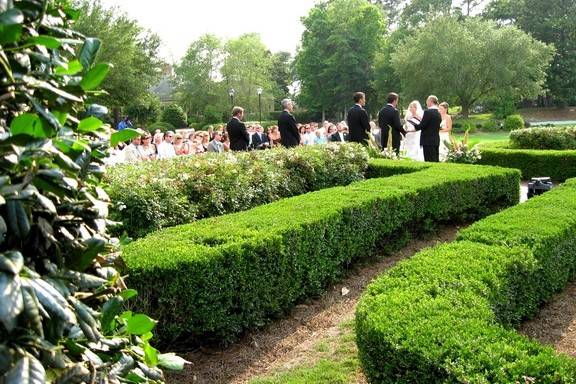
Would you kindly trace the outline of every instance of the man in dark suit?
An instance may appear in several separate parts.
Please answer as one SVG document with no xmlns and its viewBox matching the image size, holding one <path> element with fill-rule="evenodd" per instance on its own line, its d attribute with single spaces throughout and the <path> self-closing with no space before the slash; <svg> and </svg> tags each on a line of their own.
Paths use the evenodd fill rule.
<svg viewBox="0 0 576 384">
<path fill-rule="evenodd" d="M 252 135 L 252 142 L 251 144 L 254 149 L 265 149 L 270 147 L 269 139 L 268 137 L 264 132 L 262 127 L 258 125 L 255 131 Z"/>
<path fill-rule="evenodd" d="M 442 119 L 438 109 L 438 100 L 436 96 L 432 95 L 428 97 L 426 104 L 428 108 L 424 113 L 423 118 L 419 124 L 417 120 L 411 121 L 416 130 L 421 130 L 421 145 L 423 148 L 425 162 L 439 162 L 439 151 L 440 139 L 439 132 Z"/>
<path fill-rule="evenodd" d="M 297 127 L 296 121 L 291 113 L 294 107 L 293 102 L 289 99 L 284 99 L 281 103 L 283 110 L 278 119 L 278 126 L 280 133 L 280 141 L 282 145 L 289 148 L 294 147 L 299 145 L 301 140 L 300 134 Z"/>
<path fill-rule="evenodd" d="M 369 137 L 368 134 L 370 131 L 369 116 L 364 108 L 365 102 L 365 94 L 362 92 L 356 92 L 353 97 L 355 104 L 347 113 L 347 122 L 349 129 L 349 141 L 360 143 L 367 146 Z"/>
<path fill-rule="evenodd" d="M 387 97 L 387 105 L 380 110 L 378 116 L 378 121 L 381 132 L 381 144 L 382 148 L 387 148 L 389 132 L 391 131 L 392 137 L 392 146 L 397 155 L 399 154 L 402 135 L 406 135 L 406 131 L 403 128 L 400 119 L 400 115 L 397 107 L 399 99 L 398 94 L 394 93 L 389 93 Z"/>
<path fill-rule="evenodd" d="M 241 120 L 243 116 L 244 112 L 243 108 L 239 107 L 234 107 L 232 111 L 232 119 L 228 122 L 226 127 L 230 143 L 230 149 L 236 151 L 246 151 L 248 148 L 250 138 L 245 125 Z"/>
<path fill-rule="evenodd" d="M 332 142 L 345 142 L 349 140 L 348 133 L 347 135 L 344 131 L 344 126 L 340 123 L 336 123 L 337 132 L 336 132 L 330 136 L 329 140 Z"/>
</svg>

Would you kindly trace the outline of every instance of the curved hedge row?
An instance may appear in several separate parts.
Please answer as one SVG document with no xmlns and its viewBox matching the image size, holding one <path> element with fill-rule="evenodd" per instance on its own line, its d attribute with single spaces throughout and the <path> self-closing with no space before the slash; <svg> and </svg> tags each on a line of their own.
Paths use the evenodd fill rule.
<svg viewBox="0 0 576 384">
<path fill-rule="evenodd" d="M 180 157 L 168 160 L 120 165 L 111 168 L 106 175 L 107 191 L 113 201 L 118 202 L 111 210 L 111 219 L 123 222 L 123 228 L 131 237 L 141 237 L 156 230 L 180 224 L 188 223 L 199 219 L 243 210 L 283 198 L 338 185 L 344 185 L 363 179 L 369 157 L 362 146 L 355 144 L 329 144 L 324 146 L 300 147 L 290 150 L 278 148 L 273 150 L 216 154 L 206 154 L 202 156 Z"/>
<path fill-rule="evenodd" d="M 301 298 L 320 293 L 328 283 L 340 277 L 350 263 L 369 256 L 383 245 L 393 247 L 406 238 L 406 232 L 416 231 L 430 222 L 482 216 L 517 202 L 519 197 L 519 172 L 508 169 L 447 164 L 430 166 L 416 173 L 357 182 L 345 187 L 336 187 L 282 200 L 247 211 L 208 219 L 156 232 L 127 246 L 123 252 L 129 284 L 139 291 L 138 305 L 160 321 L 158 331 L 165 342 L 185 336 L 191 341 L 212 339 L 222 341 L 231 339 L 247 328 L 262 325 L 268 318 L 282 313 Z M 378 168 L 397 167 L 397 162 L 380 160 Z"/>
<path fill-rule="evenodd" d="M 494 143 L 482 144 L 481 149 L 481 153 L 482 157 L 478 163 L 484 165 L 489 165 L 513 168 L 519 169 L 522 173 L 522 178 L 525 180 L 535 177 L 550 177 L 556 181 L 563 181 L 569 178 L 576 177 L 576 150 L 542 150 L 520 149 L 513 149 L 507 148 L 508 144 L 505 142 L 498 142 Z"/>
<path fill-rule="evenodd" d="M 394 268 L 371 284 L 361 299 L 356 313 L 357 341 L 364 370 L 372 383 L 514 383 L 525 382 L 548 383 L 576 383 L 576 360 L 557 354 L 552 350 L 515 332 L 510 326 L 535 313 L 542 302 L 564 286 L 576 269 L 576 179 L 565 185 L 525 203 L 484 219 L 461 232 L 457 242 L 427 250 Z"/>
<path fill-rule="evenodd" d="M 559 127 L 543 128 L 532 128 L 515 130 L 510 133 L 510 148 L 525 149 L 576 150 L 576 127 Z"/>
</svg>

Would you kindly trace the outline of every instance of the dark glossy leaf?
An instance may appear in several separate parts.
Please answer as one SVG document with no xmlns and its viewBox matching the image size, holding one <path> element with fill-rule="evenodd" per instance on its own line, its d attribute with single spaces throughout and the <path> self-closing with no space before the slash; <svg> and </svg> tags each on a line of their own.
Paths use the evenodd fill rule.
<svg viewBox="0 0 576 384">
<path fill-rule="evenodd" d="M 79 271 L 85 271 L 92 263 L 99 253 L 104 251 L 107 243 L 104 239 L 98 238 L 93 237 L 83 242 L 84 248 L 76 254 L 74 256 L 72 260 L 69 260 L 68 265 L 70 268 Z"/>
<path fill-rule="evenodd" d="M 54 130 L 47 124 L 40 119 L 38 115 L 30 113 L 25 113 L 12 120 L 10 126 L 10 130 L 11 134 L 15 136 L 20 135 L 27 135 L 36 138 L 47 138 L 51 136 Z"/>
<path fill-rule="evenodd" d="M 31 38 L 27 43 L 31 44 L 40 45 L 44 46 L 50 49 L 56 49 L 60 47 L 61 43 L 58 39 L 51 36 L 47 36 L 42 35 Z"/>
<path fill-rule="evenodd" d="M 82 65 L 79 60 L 75 60 L 70 62 L 65 66 L 60 66 L 55 69 L 55 73 L 59 75 L 70 75 L 68 76 L 74 75 L 82 71 L 83 69 Z"/>
<path fill-rule="evenodd" d="M 98 129 L 103 125 L 102 121 L 95 117 L 91 116 L 80 121 L 78 125 L 78 131 L 86 133 L 92 132 Z"/>
<path fill-rule="evenodd" d="M 49 124 L 52 128 L 51 137 L 58 129 L 62 128 L 57 118 L 49 111 L 36 99 L 27 93 L 26 96 L 32 104 L 34 108 Z"/>
<path fill-rule="evenodd" d="M 28 85 L 33 87 L 38 88 L 44 89 L 66 99 L 71 100 L 77 102 L 82 102 L 82 99 L 61 89 L 54 86 L 48 82 L 39 80 L 29 76 L 24 76 L 23 79 Z"/>
<path fill-rule="evenodd" d="M 110 334 L 114 330 L 115 320 L 116 315 L 122 310 L 123 303 L 123 299 L 118 297 L 114 297 L 105 302 L 102 309 L 101 327 L 104 334 Z"/>
<path fill-rule="evenodd" d="M 105 63 L 98 63 L 86 73 L 80 83 L 80 85 L 84 91 L 92 90 L 98 87 L 107 75 L 112 65 Z"/>
<path fill-rule="evenodd" d="M 15 275 L 19 274 L 24 264 L 24 260 L 22 254 L 16 251 L 11 251 L 0 254 L 0 271 L 4 271 Z"/>
<path fill-rule="evenodd" d="M 4 219 L 1 215 L 0 217 L 0 244 L 2 244 L 4 242 L 5 238 L 8 228 Z"/>
<path fill-rule="evenodd" d="M 31 329 L 35 332 L 41 337 L 44 337 L 44 334 L 42 324 L 42 318 L 40 312 L 40 304 L 36 296 L 31 288 L 27 287 L 23 287 L 22 292 L 23 296 L 24 308 L 24 312 Z"/>
<path fill-rule="evenodd" d="M 20 359 L 12 369 L 5 375 L 5 384 L 44 384 L 46 380 L 44 367 L 42 365 L 36 358 L 30 355 L 26 355 Z"/>
<path fill-rule="evenodd" d="M 23 279 L 24 283 L 32 288 L 42 306 L 51 314 L 64 321 L 68 324 L 76 324 L 76 319 L 69 307 L 67 302 L 61 294 L 53 287 L 48 283 L 41 279 Z"/>
<path fill-rule="evenodd" d="M 30 230 L 30 223 L 26 212 L 21 202 L 16 200 L 9 200 L 6 204 L 6 214 L 7 224 L 9 229 L 16 237 L 20 239 L 24 239 L 28 234 Z"/>
<path fill-rule="evenodd" d="M 16 8 L 13 8 L 1 13 L 0 14 L 0 25 L 7 25 L 22 24 L 24 20 L 24 16 L 23 14 L 20 10 Z"/>
<path fill-rule="evenodd" d="M 94 61 L 101 44 L 100 40 L 96 38 L 87 38 L 84 43 L 81 49 L 80 53 L 79 58 L 84 70 L 88 70 L 92 65 Z"/>
<path fill-rule="evenodd" d="M 15 275 L 4 272 L 0 272 L 0 296 L 2 299 L 2 305 L 0 305 L 0 320 L 4 325 L 5 328 L 10 332 L 16 327 L 17 321 L 17 316 L 21 313 L 24 308 L 20 279 L 19 275 Z"/>
<path fill-rule="evenodd" d="M 17 41 L 22 33 L 22 26 L 18 24 L 12 25 L 0 25 L 0 45 L 4 45 L 13 43 Z"/>
<path fill-rule="evenodd" d="M 111 146 L 114 147 L 120 143 L 121 142 L 126 142 L 136 137 L 138 137 L 144 134 L 143 130 L 137 129 L 128 128 L 120 131 L 114 132 L 111 136 Z"/>
<path fill-rule="evenodd" d="M 136 314 L 128 320 L 127 327 L 126 331 L 130 334 L 135 335 L 141 335 L 151 331 L 156 325 L 156 321 L 152 319 L 146 315 L 142 314 Z"/>
</svg>

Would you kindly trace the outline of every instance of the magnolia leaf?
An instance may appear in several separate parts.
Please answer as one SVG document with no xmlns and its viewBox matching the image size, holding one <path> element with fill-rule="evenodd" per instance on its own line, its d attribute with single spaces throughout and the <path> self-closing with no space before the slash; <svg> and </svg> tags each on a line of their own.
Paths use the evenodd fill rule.
<svg viewBox="0 0 576 384">
<path fill-rule="evenodd" d="M 0 244 L 2 244 L 4 240 L 8 229 L 5 221 L 3 217 L 1 215 L 0 217 Z M 1 203 L 0 205 L 2 205 Z M 2 198 L 3 200 L 3 197 Z"/>
<path fill-rule="evenodd" d="M 30 113 L 25 113 L 20 115 L 13 119 L 10 125 L 10 131 L 13 136 L 22 135 L 26 135 L 37 138 L 45 138 L 50 137 L 53 131 L 50 126 L 40 119 L 38 115 Z"/>
<path fill-rule="evenodd" d="M 48 198 L 40 193 L 36 193 L 36 196 L 41 205 L 49 212 L 53 214 L 56 214 L 57 212 L 56 208 L 53 202 Z"/>
<path fill-rule="evenodd" d="M 29 43 L 37 45 L 41 45 L 51 49 L 56 49 L 60 47 L 61 43 L 58 39 L 51 36 L 47 36 L 42 35 L 34 37 L 27 41 Z"/>
<path fill-rule="evenodd" d="M 173 353 L 167 353 L 158 355 L 158 366 L 171 370 L 181 370 L 184 368 L 184 364 L 189 364 L 190 362 L 178 356 Z"/>
<path fill-rule="evenodd" d="M 137 291 L 134 289 L 126 289 L 120 293 L 120 296 L 125 300 L 127 300 L 133 297 L 137 296 Z"/>
<path fill-rule="evenodd" d="M 81 49 L 80 54 L 80 61 L 84 69 L 87 70 L 91 67 L 94 61 L 101 44 L 100 40 L 96 38 L 87 38 L 84 43 Z"/>
<path fill-rule="evenodd" d="M 0 271 L 0 296 L 2 299 L 2 305 L 0 305 L 0 320 L 4 325 L 6 329 L 10 332 L 16 327 L 17 321 L 17 316 L 21 313 L 24 308 L 24 305 L 21 288 L 20 277 L 17 275 L 8 274 Z"/>
<path fill-rule="evenodd" d="M 114 297 L 105 302 L 102 308 L 102 313 L 101 324 L 102 330 L 104 334 L 108 334 L 112 332 L 114 328 L 114 322 L 116 315 L 120 312 L 122 308 L 123 302 L 122 298 Z"/>
<path fill-rule="evenodd" d="M 15 275 L 19 274 L 24 264 L 24 260 L 22 254 L 16 251 L 12 251 L 0 254 L 0 271 L 5 271 Z"/>
<path fill-rule="evenodd" d="M 79 60 L 74 60 L 69 62 L 65 65 L 60 66 L 55 69 L 55 73 L 58 75 L 66 75 L 71 76 L 76 74 L 82 71 L 83 69 L 82 65 Z"/>
<path fill-rule="evenodd" d="M 44 367 L 42 365 L 36 358 L 30 355 L 26 355 L 20 359 L 17 363 L 5 376 L 4 384 L 44 384 L 46 380 Z"/>
<path fill-rule="evenodd" d="M 146 342 L 144 346 L 144 359 L 147 365 L 154 367 L 158 364 L 158 351 L 148 343 Z"/>
<path fill-rule="evenodd" d="M 24 20 L 23 13 L 18 9 L 14 8 L 0 14 L 0 44 L 3 45 L 13 43 L 17 41 L 20 37 L 22 33 L 22 26 L 21 24 Z"/>
<path fill-rule="evenodd" d="M 111 67 L 111 64 L 105 63 L 99 63 L 89 70 L 84 76 L 80 84 L 80 85 L 84 91 L 92 90 L 98 87 L 107 75 Z"/>
<path fill-rule="evenodd" d="M 103 124 L 103 122 L 97 118 L 91 116 L 80 121 L 78 125 L 78 131 L 85 133 L 93 132 L 94 131 L 100 128 Z"/>
<path fill-rule="evenodd" d="M 70 324 L 76 324 L 77 322 L 73 312 L 71 311 L 65 298 L 53 287 L 42 279 L 23 279 L 23 282 L 32 287 L 39 301 L 48 312 Z"/>
<path fill-rule="evenodd" d="M 30 287 L 23 287 L 22 290 L 24 306 L 24 313 L 26 314 L 26 318 L 32 329 L 34 331 L 41 337 L 44 337 L 42 322 L 42 317 L 40 311 L 40 304 L 36 296 L 33 291 Z"/>
<path fill-rule="evenodd" d="M 8 220 L 7 224 L 9 228 L 16 237 L 23 239 L 27 236 L 30 230 L 30 223 L 26 212 L 20 201 L 14 200 L 9 200 L 6 204 L 6 217 Z"/>
<path fill-rule="evenodd" d="M 111 147 L 115 147 L 116 146 L 121 142 L 125 142 L 137 137 L 141 136 L 145 133 L 140 129 L 127 128 L 120 131 L 114 132 L 111 136 Z"/>
<path fill-rule="evenodd" d="M 151 331 L 155 326 L 157 322 L 146 315 L 142 314 L 136 314 L 128 320 L 127 327 L 126 331 L 130 334 L 135 335 L 141 335 Z"/>
</svg>

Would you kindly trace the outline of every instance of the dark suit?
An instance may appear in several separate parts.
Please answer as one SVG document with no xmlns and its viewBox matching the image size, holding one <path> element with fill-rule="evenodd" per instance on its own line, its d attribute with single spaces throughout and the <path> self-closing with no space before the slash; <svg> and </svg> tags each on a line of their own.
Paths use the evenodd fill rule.
<svg viewBox="0 0 576 384">
<path fill-rule="evenodd" d="M 425 161 L 430 162 L 439 162 L 439 151 L 440 139 L 439 134 L 442 118 L 437 108 L 427 109 L 424 114 L 420 124 L 415 125 L 415 129 L 421 131 L 421 144 L 423 148 Z"/>
<path fill-rule="evenodd" d="M 245 151 L 248 149 L 249 141 L 249 135 L 246 128 L 245 124 L 236 118 L 232 118 L 227 124 L 227 130 L 230 142 L 230 149 L 237 151 Z"/>
<path fill-rule="evenodd" d="M 344 140 L 342 141 L 338 132 L 336 132 L 329 137 L 329 140 L 332 142 L 343 142 L 349 141 L 349 135 L 343 132 L 342 133 L 343 138 Z"/>
<path fill-rule="evenodd" d="M 392 146 L 396 153 L 399 153 L 402 135 L 406 135 L 406 131 L 403 128 L 400 120 L 400 116 L 398 110 L 390 104 L 388 104 L 379 111 L 378 117 L 378 121 L 381 132 L 381 144 L 382 148 L 387 148 L 389 131 L 391 130 L 392 134 Z"/>
<path fill-rule="evenodd" d="M 299 145 L 301 140 L 300 136 L 295 119 L 288 111 L 283 111 L 280 115 L 278 119 L 278 126 L 280 133 L 281 138 L 280 139 L 281 144 L 286 147 L 294 147 Z"/>
<path fill-rule="evenodd" d="M 255 149 L 264 149 L 268 147 L 264 144 L 266 143 L 270 144 L 269 143 L 269 139 L 267 135 L 263 133 L 259 134 L 257 131 L 256 133 L 252 134 L 252 147 Z"/>
<path fill-rule="evenodd" d="M 367 146 L 367 141 L 369 138 L 368 134 L 370 130 L 369 118 L 366 110 L 356 103 L 348 112 L 347 117 L 347 122 L 349 129 L 349 141 L 354 142 L 360 143 Z"/>
</svg>

